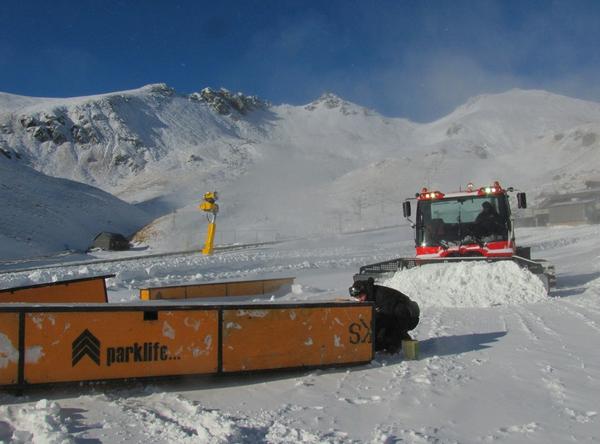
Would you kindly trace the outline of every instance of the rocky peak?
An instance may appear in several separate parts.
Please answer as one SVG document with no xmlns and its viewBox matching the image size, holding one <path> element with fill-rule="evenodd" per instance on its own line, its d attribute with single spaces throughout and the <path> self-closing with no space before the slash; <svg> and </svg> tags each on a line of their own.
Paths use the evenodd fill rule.
<svg viewBox="0 0 600 444">
<path fill-rule="evenodd" d="M 168 97 L 175 95 L 176 92 L 174 88 L 169 87 L 166 83 L 158 83 L 154 84 L 150 84 L 143 87 L 143 89 L 147 91 L 152 94 Z"/>
<path fill-rule="evenodd" d="M 323 94 L 317 100 L 318 103 L 322 103 L 327 108 L 331 109 L 339 107 L 347 103 L 340 97 L 333 93 L 327 92 Z"/>
<path fill-rule="evenodd" d="M 240 92 L 234 94 L 224 88 L 217 90 L 208 87 L 203 89 L 199 92 L 193 93 L 189 96 L 190 100 L 200 101 L 206 103 L 219 114 L 226 115 L 230 115 L 234 112 L 244 115 L 251 111 L 268 107 L 268 103 L 255 96 L 247 96 Z"/>
<path fill-rule="evenodd" d="M 343 99 L 335 94 L 330 92 L 326 92 L 317 99 L 304 107 L 307 110 L 312 111 L 319 108 L 334 109 L 338 109 L 343 115 L 355 115 L 361 112 L 365 115 L 370 115 L 369 111 Z"/>
</svg>

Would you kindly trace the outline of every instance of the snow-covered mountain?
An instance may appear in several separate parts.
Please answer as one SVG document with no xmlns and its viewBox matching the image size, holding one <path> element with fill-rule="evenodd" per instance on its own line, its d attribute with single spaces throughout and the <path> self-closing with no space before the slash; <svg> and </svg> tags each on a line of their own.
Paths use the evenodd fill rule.
<svg viewBox="0 0 600 444">
<path fill-rule="evenodd" d="M 0 105 L 4 111 L 0 115 L 0 127 L 3 133 L 0 144 L 20 154 L 29 165 L 46 174 L 73 179 L 101 187 L 107 190 L 141 199 L 163 195 L 171 189 L 167 186 L 169 172 L 177 171 L 178 181 L 189 175 L 207 177 L 239 174 L 252 155 L 244 139 L 245 128 L 254 126 L 221 114 L 233 111 L 238 115 L 265 105 L 252 98 L 231 95 L 230 102 L 224 101 L 224 94 L 217 96 L 208 91 L 184 97 L 177 95 L 165 85 L 150 85 L 139 90 L 73 99 L 21 99 L 14 96 L 0 97 Z"/>
<path fill-rule="evenodd" d="M 447 116 L 429 124 L 417 124 L 404 119 L 386 117 L 328 93 L 306 106 L 270 105 L 259 98 L 208 89 L 185 96 L 160 83 L 134 90 L 81 98 L 47 99 L 0 94 L 0 154 L 48 175 L 75 180 L 96 186 L 161 217 L 148 231 L 170 248 L 185 247 L 200 242 L 203 220 L 196 207 L 202 192 L 217 189 L 221 195 L 220 230 L 239 231 L 236 240 L 245 240 L 242 231 L 263 230 L 283 235 L 389 224 L 400 220 L 399 202 L 424 186 L 455 189 L 469 181 L 486 184 L 495 179 L 534 192 L 579 188 L 587 178 L 600 176 L 600 104 L 538 91 L 511 90 L 505 93 L 475 97 Z"/>
</svg>

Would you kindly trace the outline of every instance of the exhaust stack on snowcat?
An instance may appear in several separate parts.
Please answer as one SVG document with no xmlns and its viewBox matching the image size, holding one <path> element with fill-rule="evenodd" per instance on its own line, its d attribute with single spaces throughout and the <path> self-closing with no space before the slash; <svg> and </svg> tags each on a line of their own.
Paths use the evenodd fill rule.
<svg viewBox="0 0 600 444">
<path fill-rule="evenodd" d="M 402 269 L 432 263 L 472 260 L 488 261 L 511 260 L 539 277 L 548 289 L 554 286 L 556 280 L 553 266 L 545 261 L 531 259 L 529 247 L 516 247 L 514 224 L 509 202 L 509 193 L 516 191 L 511 187 L 505 189 L 496 181 L 493 185 L 476 188 L 470 183 L 465 191 L 450 193 L 444 193 L 423 188 L 413 199 L 407 199 L 403 204 L 403 213 L 415 230 L 415 244 L 416 254 L 414 258 L 399 258 L 384 262 L 361 267 L 360 272 L 355 276 L 355 280 L 362 280 L 370 277 L 381 278 Z M 526 193 L 516 193 L 518 208 L 526 208 Z M 417 207 L 414 222 L 410 219 L 412 210 L 410 200 L 416 200 Z"/>
</svg>

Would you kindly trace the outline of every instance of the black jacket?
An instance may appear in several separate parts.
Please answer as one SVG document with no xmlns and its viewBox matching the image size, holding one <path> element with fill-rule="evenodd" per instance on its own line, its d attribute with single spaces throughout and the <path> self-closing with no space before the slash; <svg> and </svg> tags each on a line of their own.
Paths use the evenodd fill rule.
<svg viewBox="0 0 600 444">
<path fill-rule="evenodd" d="M 500 234 L 505 230 L 505 226 L 499 214 L 494 211 L 486 212 L 484 211 L 479 214 L 475 220 L 475 225 L 478 230 L 480 235 Z"/>
<path fill-rule="evenodd" d="M 420 311 L 418 304 L 403 293 L 391 288 L 374 284 L 374 279 L 370 278 L 366 281 L 359 281 L 355 282 L 353 287 L 358 289 L 362 293 L 366 294 L 366 300 L 374 302 L 375 310 L 375 326 L 376 350 L 386 350 L 390 352 L 395 352 L 400 348 L 402 339 L 411 339 L 407 332 L 412 330 L 417 326 L 419 321 Z"/>
</svg>

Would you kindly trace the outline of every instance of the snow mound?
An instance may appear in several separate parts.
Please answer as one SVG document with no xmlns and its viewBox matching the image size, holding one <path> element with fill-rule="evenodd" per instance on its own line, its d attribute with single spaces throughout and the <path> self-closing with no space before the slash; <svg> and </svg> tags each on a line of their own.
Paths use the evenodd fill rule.
<svg viewBox="0 0 600 444">
<path fill-rule="evenodd" d="M 449 264 L 429 264 L 411 269 L 397 272 L 393 277 L 384 281 L 382 285 L 397 289 L 416 301 L 423 307 L 489 307 L 499 305 L 516 305 L 536 302 L 547 298 L 547 293 L 544 285 L 540 279 L 510 260 L 492 263 L 480 262 L 461 262 Z"/>
<path fill-rule="evenodd" d="M 28 442 L 39 443 L 68 443 L 73 442 L 69 434 L 68 428 L 63 422 L 60 414 L 62 409 L 59 404 L 55 402 L 43 399 L 31 406 L 16 408 L 0 407 L 0 418 L 6 418 L 0 421 L 0 442 L 24 443 Z"/>
</svg>

